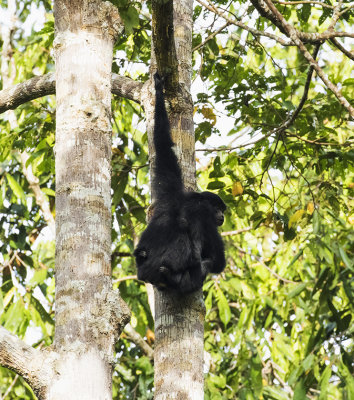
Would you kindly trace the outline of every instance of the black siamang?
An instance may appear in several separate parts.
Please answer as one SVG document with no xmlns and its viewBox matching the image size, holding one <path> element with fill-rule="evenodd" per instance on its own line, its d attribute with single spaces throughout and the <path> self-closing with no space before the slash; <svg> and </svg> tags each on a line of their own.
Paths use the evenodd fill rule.
<svg viewBox="0 0 354 400">
<path fill-rule="evenodd" d="M 172 148 L 174 144 L 171 138 L 169 122 L 164 102 L 163 86 L 163 79 L 156 73 L 154 77 L 156 94 L 154 140 L 156 157 L 152 185 L 156 198 L 152 217 L 134 252 L 137 264 L 138 274 L 138 279 L 154 284 L 158 289 L 170 289 L 182 293 L 189 293 L 201 288 L 208 273 L 220 273 L 225 267 L 225 259 L 223 241 L 216 227 L 223 224 L 226 207 L 220 196 L 210 192 L 188 192 L 184 190 L 181 172 L 176 156 Z"/>
</svg>

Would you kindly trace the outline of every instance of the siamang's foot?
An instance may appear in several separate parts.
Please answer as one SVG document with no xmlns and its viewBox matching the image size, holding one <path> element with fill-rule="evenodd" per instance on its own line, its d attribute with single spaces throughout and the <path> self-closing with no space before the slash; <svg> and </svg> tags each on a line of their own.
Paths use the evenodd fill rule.
<svg viewBox="0 0 354 400">
<path fill-rule="evenodd" d="M 147 251 L 143 249 L 139 249 L 134 251 L 134 255 L 136 258 L 138 264 L 140 264 L 144 262 L 148 257 Z"/>
<path fill-rule="evenodd" d="M 169 272 L 168 268 L 166 266 L 162 265 L 159 268 L 159 282 L 154 282 L 155 286 L 160 290 L 162 291 L 166 289 L 168 285 L 167 284 L 167 275 Z"/>
<path fill-rule="evenodd" d="M 140 250 L 142 251 L 139 251 L 138 255 L 142 258 L 146 259 L 147 257 L 147 252 L 144 250 Z"/>
</svg>

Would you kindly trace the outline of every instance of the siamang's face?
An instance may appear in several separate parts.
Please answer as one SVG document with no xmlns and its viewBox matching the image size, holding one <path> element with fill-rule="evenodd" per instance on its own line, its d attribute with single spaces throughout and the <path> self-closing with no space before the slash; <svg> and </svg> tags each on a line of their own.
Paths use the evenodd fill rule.
<svg viewBox="0 0 354 400">
<path fill-rule="evenodd" d="M 226 209 L 226 206 L 222 199 L 217 195 L 211 192 L 203 192 L 199 194 L 206 200 L 207 200 L 212 207 L 214 212 L 215 221 L 217 226 L 221 226 L 223 224 L 224 220 L 224 213 Z"/>
<path fill-rule="evenodd" d="M 221 226 L 223 224 L 224 220 L 224 212 L 218 208 L 215 207 L 214 210 L 215 208 L 215 218 L 216 224 L 217 226 Z"/>
</svg>

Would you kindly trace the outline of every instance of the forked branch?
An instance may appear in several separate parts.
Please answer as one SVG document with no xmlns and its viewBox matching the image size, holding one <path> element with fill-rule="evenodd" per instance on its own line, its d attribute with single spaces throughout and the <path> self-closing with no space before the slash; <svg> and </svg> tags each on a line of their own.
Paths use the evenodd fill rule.
<svg viewBox="0 0 354 400">
<path fill-rule="evenodd" d="M 4 327 L 0 326 L 0 365 L 1 365 L 14 371 L 26 380 L 40 399 L 45 399 L 48 386 L 52 370 L 49 364 L 49 360 L 48 355 L 28 345 L 14 335 L 7 331 Z"/>
</svg>

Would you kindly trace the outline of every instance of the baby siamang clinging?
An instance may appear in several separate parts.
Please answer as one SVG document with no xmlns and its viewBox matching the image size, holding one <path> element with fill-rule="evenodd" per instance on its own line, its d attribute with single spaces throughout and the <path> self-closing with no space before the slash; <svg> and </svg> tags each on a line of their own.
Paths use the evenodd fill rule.
<svg viewBox="0 0 354 400">
<path fill-rule="evenodd" d="M 189 293 L 201 288 L 208 273 L 220 273 L 225 267 L 225 259 L 223 241 L 216 227 L 223 224 L 226 207 L 220 196 L 210 192 L 188 192 L 184 190 L 181 172 L 176 156 L 172 148 L 174 144 L 171 138 L 169 122 L 164 102 L 163 85 L 163 80 L 157 73 L 154 75 L 156 95 L 154 141 L 156 156 L 152 185 L 156 198 L 153 215 L 134 252 L 137 264 L 138 274 L 138 279 L 154 284 L 158 289 L 171 289 L 181 293 Z"/>
</svg>

